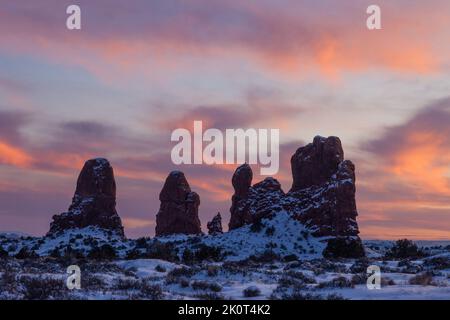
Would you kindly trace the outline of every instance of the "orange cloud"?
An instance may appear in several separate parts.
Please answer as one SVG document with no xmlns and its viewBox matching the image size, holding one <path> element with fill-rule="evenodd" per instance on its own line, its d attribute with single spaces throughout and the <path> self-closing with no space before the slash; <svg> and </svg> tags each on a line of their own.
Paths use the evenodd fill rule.
<svg viewBox="0 0 450 320">
<path fill-rule="evenodd" d="M 11 165 L 24 168 L 29 167 L 33 162 L 31 156 L 21 149 L 13 146 L 5 142 L 0 141 L 0 163 L 2 164 Z"/>
</svg>

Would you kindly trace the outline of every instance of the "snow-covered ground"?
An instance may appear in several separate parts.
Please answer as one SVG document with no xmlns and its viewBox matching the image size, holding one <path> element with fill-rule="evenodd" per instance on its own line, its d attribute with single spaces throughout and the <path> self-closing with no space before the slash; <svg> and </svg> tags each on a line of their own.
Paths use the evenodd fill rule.
<svg viewBox="0 0 450 320">
<path fill-rule="evenodd" d="M 111 234 L 93 229 L 81 232 L 67 233 L 51 238 L 36 238 L 9 234 L 0 236 L 0 247 L 4 249 L 0 259 L 0 299 L 443 299 L 450 300 L 450 242 L 417 242 L 426 254 L 420 258 L 391 259 L 385 258 L 386 251 L 395 244 L 391 241 L 364 241 L 368 259 L 350 259 L 326 260 L 321 255 L 324 245 L 321 239 L 311 238 L 301 224 L 285 223 L 281 214 L 274 223 L 277 227 L 273 230 L 271 225 L 263 225 L 257 230 L 241 228 L 218 237 L 211 236 L 195 237 L 177 236 L 158 239 L 148 239 L 126 240 Z M 74 263 L 81 268 L 81 290 L 69 290 L 66 286 L 66 268 Z M 366 269 L 369 264 L 379 266 L 381 270 L 381 290 L 369 290 L 366 285 Z M 106 244 L 114 250 L 102 250 L 91 253 L 93 247 L 101 249 Z M 288 255 L 296 251 L 296 256 Z"/>
</svg>

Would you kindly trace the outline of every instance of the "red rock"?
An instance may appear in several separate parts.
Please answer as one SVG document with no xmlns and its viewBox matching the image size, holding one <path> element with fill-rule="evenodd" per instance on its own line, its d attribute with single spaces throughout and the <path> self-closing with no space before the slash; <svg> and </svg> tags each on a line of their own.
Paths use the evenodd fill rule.
<svg viewBox="0 0 450 320">
<path fill-rule="evenodd" d="M 159 211 L 156 218 L 156 236 L 164 236 L 174 234 L 201 234 L 201 226 L 198 214 L 198 210 L 200 203 L 200 199 L 197 193 L 191 191 L 190 187 L 183 173 L 179 171 L 174 171 L 169 174 L 166 180 L 159 197 L 161 202 Z"/>
<path fill-rule="evenodd" d="M 327 248 L 326 255 L 338 257 L 347 250 L 346 257 L 358 257 L 365 254 L 359 235 L 359 231 L 356 219 L 357 215 L 355 196 L 355 166 L 350 160 L 344 160 L 344 154 L 340 139 L 336 137 L 315 137 L 313 142 L 297 150 L 291 159 L 293 182 L 291 190 L 285 194 L 277 180 L 269 178 L 250 187 L 252 174 L 249 165 L 244 165 L 238 168 L 233 176 L 233 185 L 235 192 L 232 199 L 231 216 L 229 226 L 231 230 L 245 225 L 254 223 L 264 218 L 269 218 L 281 211 L 286 211 L 295 219 L 301 222 L 310 229 L 313 236 L 335 239 Z"/>
<path fill-rule="evenodd" d="M 113 169 L 107 159 L 100 158 L 88 160 L 85 164 L 78 178 L 76 190 L 73 198 L 72 203 L 67 212 L 53 216 L 53 221 L 50 226 L 50 230 L 47 234 L 54 234 L 68 229 L 81 228 L 92 226 L 115 232 L 121 236 L 125 236 L 121 220 L 116 210 L 116 185 L 114 177 Z"/>
<path fill-rule="evenodd" d="M 212 235 L 221 234 L 223 233 L 222 224 L 222 219 L 220 213 L 218 213 L 211 221 L 207 223 L 208 233 L 208 234 Z"/>
<path fill-rule="evenodd" d="M 326 183 L 337 170 L 339 164 L 344 160 L 344 154 L 340 139 L 337 137 L 329 137 L 327 138 L 316 136 L 312 143 L 298 149 L 292 157 L 291 160 L 291 165 L 293 180 L 291 191 L 295 191 L 313 186 L 317 186 Z"/>
</svg>

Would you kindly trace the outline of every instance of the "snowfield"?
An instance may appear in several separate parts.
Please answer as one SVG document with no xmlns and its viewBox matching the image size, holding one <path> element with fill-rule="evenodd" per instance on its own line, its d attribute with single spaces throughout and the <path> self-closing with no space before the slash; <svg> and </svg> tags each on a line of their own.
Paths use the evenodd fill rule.
<svg viewBox="0 0 450 320">
<path fill-rule="evenodd" d="M 12 234 L 0 234 L 0 299 L 226 299 L 441 299 L 450 300 L 450 241 L 435 242 L 417 241 L 422 253 L 421 257 L 389 258 L 387 254 L 395 244 L 391 241 L 364 241 L 367 259 L 340 259 L 330 260 L 322 258 L 324 239 L 312 238 L 302 224 L 291 223 L 286 215 L 281 214 L 259 226 L 246 226 L 218 236 L 175 236 L 160 238 L 123 239 L 114 234 L 92 228 L 72 230 L 50 238 L 38 238 Z M 66 271 L 69 265 L 78 265 L 81 270 L 81 290 L 69 290 L 66 285 L 68 275 Z M 380 266 L 381 273 L 381 290 L 369 290 L 366 285 L 368 265 Z"/>
</svg>

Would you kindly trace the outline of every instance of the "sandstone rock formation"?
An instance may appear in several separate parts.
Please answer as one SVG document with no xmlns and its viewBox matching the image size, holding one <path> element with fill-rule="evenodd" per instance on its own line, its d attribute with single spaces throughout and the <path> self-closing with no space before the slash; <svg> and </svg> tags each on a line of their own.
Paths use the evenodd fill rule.
<svg viewBox="0 0 450 320">
<path fill-rule="evenodd" d="M 198 214 L 198 208 L 200 204 L 200 199 L 197 193 L 191 191 L 190 187 L 183 173 L 179 171 L 173 171 L 168 176 L 159 197 L 161 203 L 159 211 L 156 218 L 156 236 L 162 236 L 174 234 L 201 234 L 201 226 Z"/>
<path fill-rule="evenodd" d="M 243 164 L 237 168 L 232 178 L 232 184 L 235 191 L 234 195 L 232 197 L 232 205 L 230 209 L 231 215 L 229 223 L 229 230 L 231 230 L 243 226 L 244 224 L 251 223 L 252 219 L 248 212 L 249 206 L 246 201 L 251 184 L 253 176 L 251 168 L 248 164 Z"/>
<path fill-rule="evenodd" d="M 222 224 L 222 220 L 220 212 L 215 216 L 214 216 L 212 220 L 211 221 L 207 223 L 208 233 L 208 234 L 213 235 L 221 234 L 223 233 Z"/>
<path fill-rule="evenodd" d="M 67 212 L 53 216 L 53 221 L 50 225 L 50 230 L 47 235 L 54 234 L 69 229 L 78 229 L 90 226 L 97 227 L 115 232 L 120 236 L 124 236 L 124 232 L 121 220 L 116 210 L 116 187 L 113 170 L 108 160 L 100 158 L 87 160 L 78 178 L 76 189 L 72 202 Z"/>
<path fill-rule="evenodd" d="M 333 174 L 335 174 L 339 165 L 344 160 L 344 154 L 340 139 L 336 137 L 329 137 L 327 138 L 316 136 L 312 143 L 298 149 L 291 158 L 291 165 L 293 180 L 291 191 L 294 191 L 307 188 L 313 186 L 319 186 L 329 181 Z"/>
<path fill-rule="evenodd" d="M 256 222 L 263 218 L 268 218 L 280 211 L 286 211 L 295 219 L 301 222 L 310 229 L 313 236 L 320 237 L 332 237 L 328 243 L 327 256 L 343 256 L 343 252 L 350 257 L 358 257 L 364 255 L 364 251 L 361 241 L 358 236 L 359 232 L 356 220 L 357 214 L 355 195 L 355 167 L 351 161 L 344 159 L 344 153 L 339 138 L 335 137 L 326 138 L 317 136 L 312 143 L 298 149 L 291 159 L 293 182 L 291 190 L 285 194 L 277 180 L 272 178 L 267 178 L 263 181 L 250 187 L 252 174 L 251 169 L 248 165 L 242 165 L 236 171 L 233 177 L 233 185 L 236 191 L 232 198 L 231 217 L 229 227 L 231 229 Z"/>
</svg>

